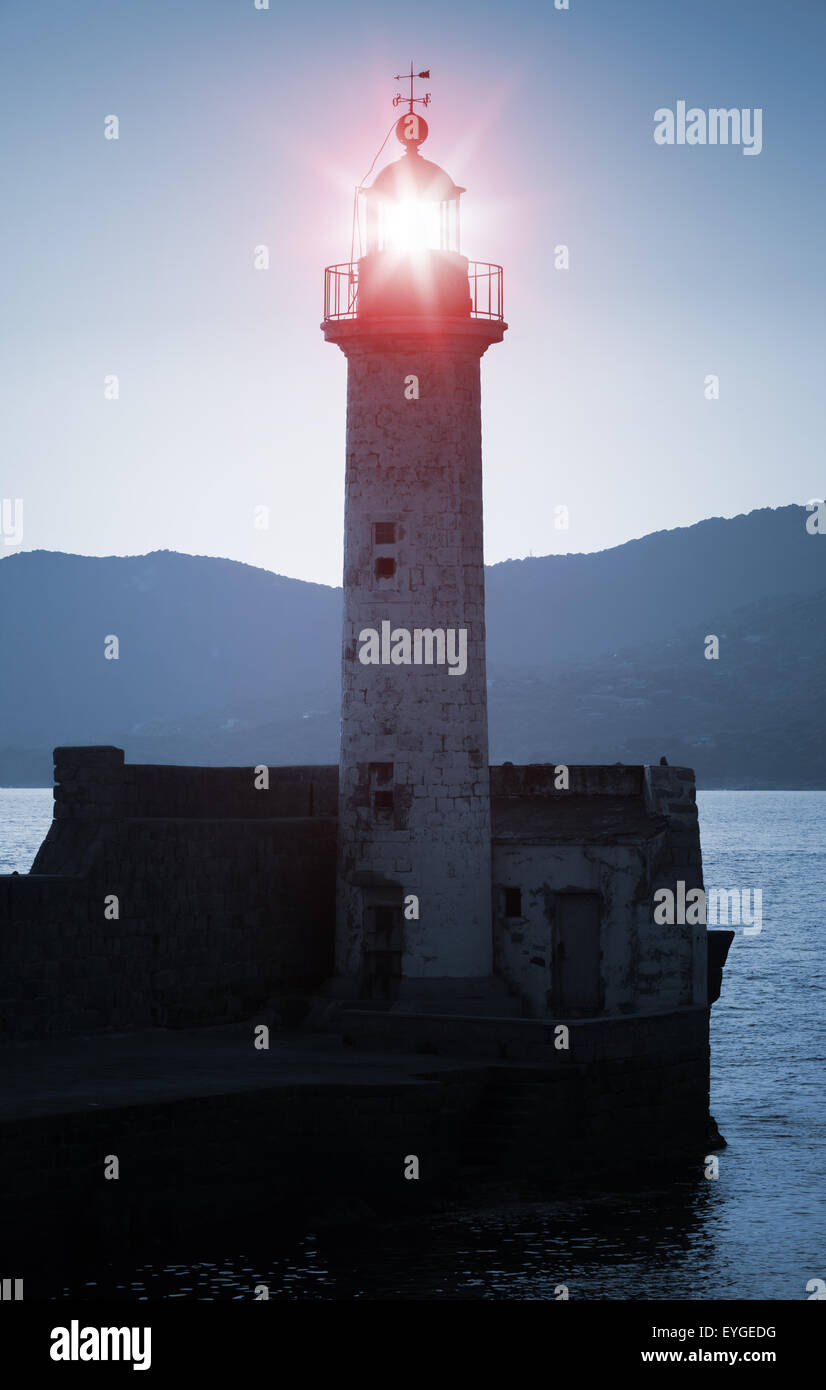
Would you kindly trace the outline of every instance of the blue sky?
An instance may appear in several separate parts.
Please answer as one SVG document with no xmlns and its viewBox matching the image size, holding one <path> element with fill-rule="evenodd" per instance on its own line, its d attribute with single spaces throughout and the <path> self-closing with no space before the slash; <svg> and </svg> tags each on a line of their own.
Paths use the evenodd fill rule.
<svg viewBox="0 0 826 1390">
<path fill-rule="evenodd" d="M 256 10 L 252 0 L 121 0 L 108 3 L 5 1 L 0 12 L 0 119 L 3 128 L 1 496 L 24 498 L 24 547 L 110 555 L 166 548 L 243 560 L 300 578 L 340 583 L 343 498 L 345 360 L 320 334 L 324 265 L 349 258 L 352 195 L 393 119 L 394 72 L 431 66 L 428 154 L 466 188 L 462 249 L 473 258 L 503 263 L 508 335 L 482 362 L 487 559 L 604 548 L 653 531 L 823 495 L 823 173 L 822 54 L 826 45 L 826 4 L 743 0 L 571 0 L 568 12 L 531 3 L 304 4 Z M 660 147 L 653 140 L 655 109 L 691 105 L 763 108 L 763 152 L 750 158 L 738 147 Z M 571 270 L 553 270 L 555 244 L 570 246 Z M 254 270 L 253 247 L 270 246 L 271 270 Z M 253 528 L 254 507 L 270 505 L 270 530 Z M 119 376 L 120 400 L 104 400 L 103 377 Z M 119 116 L 120 140 L 103 139 L 104 117 Z M 570 529 L 554 530 L 554 506 L 570 508 Z M 704 399 L 704 378 L 719 375 L 720 400 Z"/>
</svg>

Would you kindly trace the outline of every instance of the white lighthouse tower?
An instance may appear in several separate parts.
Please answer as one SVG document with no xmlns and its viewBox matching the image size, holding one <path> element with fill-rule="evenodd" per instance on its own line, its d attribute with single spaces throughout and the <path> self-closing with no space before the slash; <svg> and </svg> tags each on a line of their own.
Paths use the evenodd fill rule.
<svg viewBox="0 0 826 1390">
<path fill-rule="evenodd" d="M 480 398 L 480 358 L 504 334 L 501 267 L 467 261 L 460 248 L 460 189 L 444 170 L 419 153 L 429 130 L 414 98 L 412 66 L 409 97 L 395 130 L 405 152 L 359 192 L 366 217 L 366 252 L 356 261 L 326 269 L 324 334 L 346 354 L 348 373 L 344 574 L 343 665 L 335 992 L 357 998 L 450 1003 L 488 995 L 492 989 L 491 842 L 486 689 Z"/>
</svg>

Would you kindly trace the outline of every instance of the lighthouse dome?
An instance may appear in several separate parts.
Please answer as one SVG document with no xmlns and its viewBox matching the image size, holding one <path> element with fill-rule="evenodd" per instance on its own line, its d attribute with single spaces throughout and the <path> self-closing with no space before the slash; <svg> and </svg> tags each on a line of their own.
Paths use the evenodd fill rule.
<svg viewBox="0 0 826 1390">
<path fill-rule="evenodd" d="M 404 155 L 381 170 L 369 188 L 364 190 L 366 198 L 378 198 L 393 202 L 425 201 L 430 202 L 442 202 L 455 200 L 467 190 L 456 185 L 447 173 L 438 165 L 423 157 L 411 146 Z"/>
</svg>

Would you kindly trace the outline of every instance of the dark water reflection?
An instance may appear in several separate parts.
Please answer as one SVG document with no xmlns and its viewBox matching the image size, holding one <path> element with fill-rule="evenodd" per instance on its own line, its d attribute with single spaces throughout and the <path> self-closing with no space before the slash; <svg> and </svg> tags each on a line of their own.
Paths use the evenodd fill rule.
<svg viewBox="0 0 826 1390">
<path fill-rule="evenodd" d="M 693 1288 L 697 1270 L 709 1265 L 720 1268 L 715 1220 L 722 1198 L 709 1184 L 695 1182 L 668 1189 L 547 1203 L 506 1203 L 478 1211 L 439 1217 L 414 1229 L 372 1230 L 361 1227 L 304 1236 L 278 1258 L 254 1256 L 186 1265 L 145 1264 L 120 1279 L 114 1269 L 99 1271 L 96 1280 L 68 1286 L 63 1292 L 88 1297 L 230 1299 L 253 1299 L 256 1285 L 266 1284 L 272 1299 L 551 1300 L 559 1297 L 565 1284 L 571 1298 L 604 1299 L 705 1297 Z M 742 1297 L 734 1269 L 725 1292 L 716 1297 Z"/>
</svg>

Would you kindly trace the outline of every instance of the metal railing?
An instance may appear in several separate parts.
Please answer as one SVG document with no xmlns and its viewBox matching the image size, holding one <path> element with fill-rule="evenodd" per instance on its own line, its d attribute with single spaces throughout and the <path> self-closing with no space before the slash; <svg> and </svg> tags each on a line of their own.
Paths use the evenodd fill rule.
<svg viewBox="0 0 826 1390">
<path fill-rule="evenodd" d="M 358 261 L 325 267 L 324 321 L 354 319 L 358 316 Z M 490 263 L 469 262 L 468 279 L 471 306 L 470 317 L 503 321 L 503 271 L 501 266 Z"/>
<path fill-rule="evenodd" d="M 502 321 L 504 317 L 503 306 L 503 271 L 501 266 L 489 263 L 469 262 L 469 283 L 471 298 L 471 317 Z"/>
<path fill-rule="evenodd" d="M 324 320 L 351 319 L 357 317 L 358 279 L 358 262 L 350 262 L 330 266 L 325 269 L 325 287 Z"/>
</svg>

